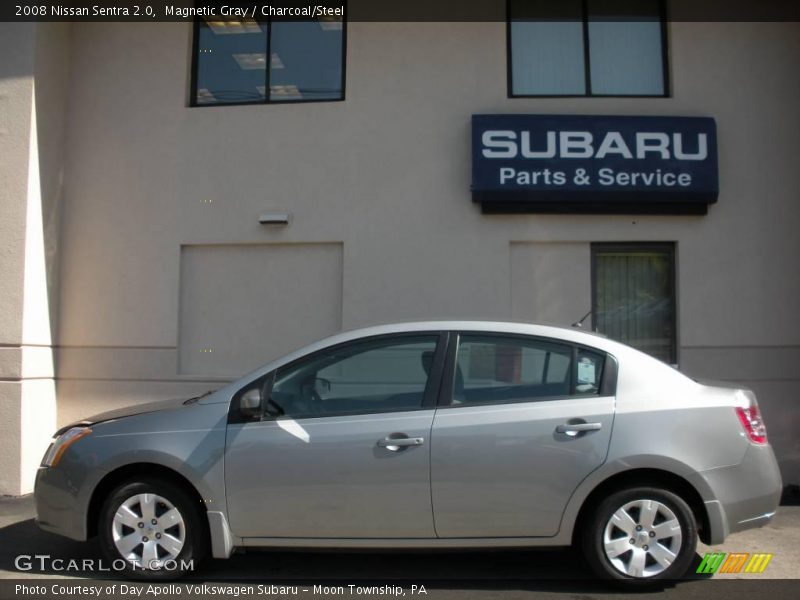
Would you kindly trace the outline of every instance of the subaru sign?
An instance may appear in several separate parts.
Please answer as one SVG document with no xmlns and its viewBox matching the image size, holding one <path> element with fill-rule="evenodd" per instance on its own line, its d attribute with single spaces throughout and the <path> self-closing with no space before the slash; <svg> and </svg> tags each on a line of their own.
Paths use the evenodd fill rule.
<svg viewBox="0 0 800 600">
<path fill-rule="evenodd" d="M 517 212 L 655 214 L 706 214 L 708 204 L 716 202 L 718 194 L 718 171 L 716 147 L 716 125 L 712 118 L 696 117 L 567 116 L 561 115 L 472 115 L 472 198 L 481 203 L 484 212 Z"/>
</svg>

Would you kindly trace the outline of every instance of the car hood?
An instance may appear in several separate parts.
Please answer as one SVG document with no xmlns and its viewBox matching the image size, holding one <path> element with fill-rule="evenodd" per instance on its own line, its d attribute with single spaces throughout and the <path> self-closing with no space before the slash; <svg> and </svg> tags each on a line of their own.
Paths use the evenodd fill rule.
<svg viewBox="0 0 800 600">
<path fill-rule="evenodd" d="M 79 426 L 88 426 L 112 420 L 141 414 L 173 409 L 177 409 L 183 407 L 189 407 L 195 404 L 199 397 L 192 397 L 188 398 L 181 398 L 145 403 L 121 408 L 100 413 L 65 426 L 58 430 L 55 435 L 59 435 L 72 427 Z"/>
</svg>

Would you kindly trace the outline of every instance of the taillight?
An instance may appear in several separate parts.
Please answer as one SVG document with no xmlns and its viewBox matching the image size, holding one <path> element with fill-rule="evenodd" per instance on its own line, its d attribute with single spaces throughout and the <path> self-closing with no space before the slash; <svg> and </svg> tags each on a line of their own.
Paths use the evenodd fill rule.
<svg viewBox="0 0 800 600">
<path fill-rule="evenodd" d="M 765 444 L 767 441 L 767 434 L 765 425 L 761 417 L 757 404 L 751 401 L 749 408 L 736 407 L 736 413 L 749 439 L 756 444 Z"/>
</svg>

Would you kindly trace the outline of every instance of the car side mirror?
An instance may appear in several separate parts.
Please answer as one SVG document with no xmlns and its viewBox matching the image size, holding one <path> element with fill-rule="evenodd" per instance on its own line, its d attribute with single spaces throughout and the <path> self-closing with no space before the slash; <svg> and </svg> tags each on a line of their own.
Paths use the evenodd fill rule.
<svg viewBox="0 0 800 600">
<path fill-rule="evenodd" d="M 242 415 L 248 418 L 260 417 L 262 412 L 262 397 L 260 388 L 256 387 L 245 392 L 240 398 L 239 405 L 239 409 Z"/>
</svg>

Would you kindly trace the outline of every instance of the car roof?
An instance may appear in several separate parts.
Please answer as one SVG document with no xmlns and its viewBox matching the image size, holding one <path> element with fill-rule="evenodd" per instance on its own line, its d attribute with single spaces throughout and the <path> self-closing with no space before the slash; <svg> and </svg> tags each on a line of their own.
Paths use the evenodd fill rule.
<svg viewBox="0 0 800 600">
<path fill-rule="evenodd" d="M 464 331 L 514 333 L 571 339 L 574 333 L 579 337 L 590 336 L 597 338 L 608 339 L 604 335 L 574 327 L 569 327 L 546 324 L 506 321 L 470 320 L 428 320 L 426 321 L 417 321 L 399 322 L 369 326 L 351 330 L 347 330 L 325 339 L 330 340 L 336 338 L 356 339 L 360 337 L 398 333 L 424 331 Z"/>
<path fill-rule="evenodd" d="M 589 345 L 609 352 L 621 345 L 601 335 L 575 328 L 530 323 L 470 320 L 430 320 L 422 321 L 402 322 L 378 325 L 345 331 L 320 340 L 297 350 L 278 359 L 270 364 L 286 363 L 310 353 L 335 345 L 373 336 L 420 332 L 445 331 L 501 333 L 524 335 L 552 338 L 569 342 Z"/>
</svg>

